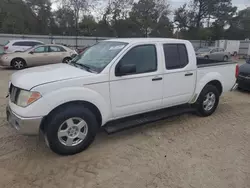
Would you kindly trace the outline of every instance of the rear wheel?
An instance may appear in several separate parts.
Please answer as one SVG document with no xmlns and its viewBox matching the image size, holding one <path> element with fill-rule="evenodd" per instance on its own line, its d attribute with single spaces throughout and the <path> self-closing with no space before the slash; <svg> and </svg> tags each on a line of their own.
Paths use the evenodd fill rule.
<svg viewBox="0 0 250 188">
<path fill-rule="evenodd" d="M 220 96 L 219 92 L 215 86 L 211 85 L 206 85 L 201 92 L 199 97 L 195 105 L 198 115 L 206 117 L 207 116 L 209 116 L 214 113 L 217 108 L 219 102 L 219 98 Z"/>
<path fill-rule="evenodd" d="M 47 144 L 51 149 L 53 151 L 58 154 L 63 155 L 72 155 L 80 152 L 86 149 L 93 141 L 95 137 L 98 128 L 98 124 L 95 116 L 90 110 L 86 108 L 81 105 L 68 105 L 63 109 L 53 114 L 49 117 L 49 122 L 45 128 L 45 140 Z"/>
<path fill-rule="evenodd" d="M 207 59 L 209 59 L 209 56 L 205 56 L 204 58 Z"/>
<path fill-rule="evenodd" d="M 17 59 L 13 59 L 11 63 L 12 67 L 17 70 L 18 70 L 22 69 L 26 67 L 26 64 L 24 60 L 23 59 L 15 58 Z"/>
</svg>

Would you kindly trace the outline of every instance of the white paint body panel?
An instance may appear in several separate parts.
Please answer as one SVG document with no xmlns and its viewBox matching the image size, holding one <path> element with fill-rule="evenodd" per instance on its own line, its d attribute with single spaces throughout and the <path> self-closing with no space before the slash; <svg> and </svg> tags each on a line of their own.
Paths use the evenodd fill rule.
<svg viewBox="0 0 250 188">
<path fill-rule="evenodd" d="M 54 109 L 60 105 L 68 102 L 77 101 L 86 101 L 95 105 L 101 113 L 102 117 L 102 125 L 112 120 L 128 116 L 186 103 L 190 102 L 196 95 L 198 95 L 206 84 L 211 81 L 216 80 L 220 81 L 223 87 L 223 91 L 229 91 L 235 82 L 234 74 L 236 65 L 232 64 L 199 68 L 196 67 L 196 59 L 194 50 L 190 42 L 182 40 L 170 39 L 114 39 L 111 41 L 127 42 L 128 44 L 106 67 L 100 74 L 90 73 L 78 68 L 64 64 L 51 65 L 27 69 L 16 73 L 12 75 L 11 82 L 17 87 L 29 90 L 41 92 L 42 98 L 25 108 L 19 107 L 9 101 L 10 108 L 17 114 L 23 117 L 39 117 L 48 115 Z M 158 66 L 155 72 L 119 77 L 115 77 L 115 66 L 124 55 L 133 47 L 142 44 L 155 44 L 157 51 Z M 189 60 L 189 64 L 182 69 L 170 70 L 165 70 L 165 61 L 162 43 L 178 43 L 185 44 L 187 48 Z M 154 77 L 162 77 L 162 80 L 155 82 L 151 82 Z M 186 73 L 194 73 L 189 77 L 184 76 Z"/>
</svg>

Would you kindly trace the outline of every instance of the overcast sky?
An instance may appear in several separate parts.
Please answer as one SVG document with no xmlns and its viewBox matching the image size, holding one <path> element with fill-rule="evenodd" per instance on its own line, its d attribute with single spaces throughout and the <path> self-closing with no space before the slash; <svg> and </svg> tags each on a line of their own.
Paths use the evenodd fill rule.
<svg viewBox="0 0 250 188">
<path fill-rule="evenodd" d="M 238 7 L 238 10 L 240 10 L 244 9 L 248 7 L 250 7 L 250 0 L 232 0 L 233 5 Z M 173 10 L 178 8 L 185 3 L 187 3 L 191 0 L 169 0 L 170 5 L 170 9 Z M 101 7 L 102 7 L 110 0 L 98 0 L 101 1 L 105 2 L 102 4 L 104 5 L 100 5 L 100 9 L 102 9 Z M 53 4 L 52 7 L 54 9 L 56 9 L 57 5 L 58 4 Z M 91 12 L 95 15 L 93 16 L 97 16 L 99 14 L 94 11 L 95 12 Z"/>
<path fill-rule="evenodd" d="M 249 6 L 250 6 L 250 0 L 232 0 L 234 6 L 237 6 L 239 10 L 241 10 Z M 189 0 L 170 0 L 170 2 L 171 8 L 175 9 L 179 7 L 185 3 L 189 2 Z"/>
</svg>

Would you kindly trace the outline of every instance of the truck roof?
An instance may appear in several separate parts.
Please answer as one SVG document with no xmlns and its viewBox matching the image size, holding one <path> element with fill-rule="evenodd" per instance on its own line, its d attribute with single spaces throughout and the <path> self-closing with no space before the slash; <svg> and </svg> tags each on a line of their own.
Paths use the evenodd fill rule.
<svg viewBox="0 0 250 188">
<path fill-rule="evenodd" d="M 150 42 L 170 42 L 168 41 L 175 42 L 180 42 L 185 43 L 188 41 L 186 40 L 177 39 L 169 38 L 117 38 L 115 39 L 110 39 L 106 41 L 110 41 L 122 42 L 129 43 L 135 43 Z"/>
</svg>

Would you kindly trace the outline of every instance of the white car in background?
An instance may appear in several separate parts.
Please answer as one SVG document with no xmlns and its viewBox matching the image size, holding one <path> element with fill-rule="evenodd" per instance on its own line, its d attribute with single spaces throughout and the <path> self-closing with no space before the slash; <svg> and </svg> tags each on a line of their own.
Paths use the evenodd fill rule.
<svg viewBox="0 0 250 188">
<path fill-rule="evenodd" d="M 43 45 L 44 43 L 40 41 L 36 40 L 10 40 L 12 41 L 8 41 L 4 46 L 4 53 L 5 53 L 22 52 L 27 50 L 28 49 L 37 45 Z"/>
</svg>

